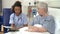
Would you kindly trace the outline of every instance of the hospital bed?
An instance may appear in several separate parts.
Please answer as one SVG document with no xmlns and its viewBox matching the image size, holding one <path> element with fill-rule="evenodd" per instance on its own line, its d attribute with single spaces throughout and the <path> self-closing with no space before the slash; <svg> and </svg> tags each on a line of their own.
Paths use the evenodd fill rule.
<svg viewBox="0 0 60 34">
<path fill-rule="evenodd" d="M 49 13 L 48 11 L 49 14 L 54 16 L 56 25 L 55 34 L 60 34 L 60 25 L 59 27 L 60 23 L 60 9 L 54 8 L 52 8 L 48 7 L 48 9 Z M 9 32 L 5 34 L 50 34 L 48 32 L 40 33 L 42 32 L 38 33 L 40 32 L 28 32 L 24 30 L 29 28 L 26 27 L 24 27 L 19 30 L 21 31 L 15 32 Z"/>
<path fill-rule="evenodd" d="M 48 32 L 42 32 L 44 33 L 38 32 L 31 32 L 25 31 L 29 28 L 28 27 L 24 27 L 20 29 L 18 30 L 20 31 L 14 32 L 9 32 L 5 34 L 13 34 L 11 33 L 16 34 L 51 34 Z"/>
</svg>

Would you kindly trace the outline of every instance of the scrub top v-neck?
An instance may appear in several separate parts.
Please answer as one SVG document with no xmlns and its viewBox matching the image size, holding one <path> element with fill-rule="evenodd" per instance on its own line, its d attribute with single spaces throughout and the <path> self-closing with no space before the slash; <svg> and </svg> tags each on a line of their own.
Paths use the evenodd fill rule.
<svg viewBox="0 0 60 34">
<path fill-rule="evenodd" d="M 15 13 L 12 13 L 10 16 L 10 21 L 9 22 L 10 24 L 14 24 L 16 28 L 23 27 L 24 24 L 27 24 L 27 19 L 26 15 L 22 13 L 18 16 L 17 17 Z"/>
</svg>

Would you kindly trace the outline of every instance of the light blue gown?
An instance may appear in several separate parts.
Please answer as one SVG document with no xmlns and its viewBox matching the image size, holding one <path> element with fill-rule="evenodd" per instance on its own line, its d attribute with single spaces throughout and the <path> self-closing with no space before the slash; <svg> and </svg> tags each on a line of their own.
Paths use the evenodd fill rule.
<svg viewBox="0 0 60 34">
<path fill-rule="evenodd" d="M 43 17 L 42 17 L 39 15 L 35 17 L 31 23 L 28 24 L 31 26 L 33 26 L 35 24 L 39 24 L 43 26 L 46 30 L 52 34 L 56 33 L 55 32 L 55 24 L 54 17 L 50 15 Z"/>
<path fill-rule="evenodd" d="M 15 13 L 12 13 L 10 16 L 9 24 L 14 24 L 16 28 L 23 27 L 24 24 L 27 24 L 27 19 L 26 15 L 22 13 L 18 16 L 17 17 Z"/>
</svg>

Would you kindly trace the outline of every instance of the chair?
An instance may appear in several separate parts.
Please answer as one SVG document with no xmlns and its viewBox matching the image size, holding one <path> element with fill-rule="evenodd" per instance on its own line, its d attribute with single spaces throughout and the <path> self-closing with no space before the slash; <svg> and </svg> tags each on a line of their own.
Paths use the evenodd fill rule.
<svg viewBox="0 0 60 34">
<path fill-rule="evenodd" d="M 0 16 L 0 32 L 1 30 L 1 26 L 3 23 L 3 16 Z"/>
<path fill-rule="evenodd" d="M 7 8 L 3 9 L 3 17 L 4 21 L 3 19 L 4 26 L 9 26 L 10 25 L 9 22 L 10 16 L 12 12 L 10 8 L 8 8 L 10 9 Z"/>
<path fill-rule="evenodd" d="M 4 26 L 10 26 L 9 22 L 10 16 L 12 12 L 10 8 L 4 8 L 3 11 L 3 20 Z M 8 32 L 7 31 L 7 28 L 4 28 L 4 33 Z"/>
</svg>

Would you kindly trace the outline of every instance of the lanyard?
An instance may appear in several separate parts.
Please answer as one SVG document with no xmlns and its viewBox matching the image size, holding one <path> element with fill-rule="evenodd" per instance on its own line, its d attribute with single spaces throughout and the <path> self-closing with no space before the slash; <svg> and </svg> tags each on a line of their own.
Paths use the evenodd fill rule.
<svg viewBox="0 0 60 34">
<path fill-rule="evenodd" d="M 18 25 L 20 23 L 18 23 L 21 18 L 21 22 L 22 21 L 22 17 L 19 16 L 17 22 Z M 15 13 L 13 19 L 14 21 L 15 23 Z"/>
</svg>

